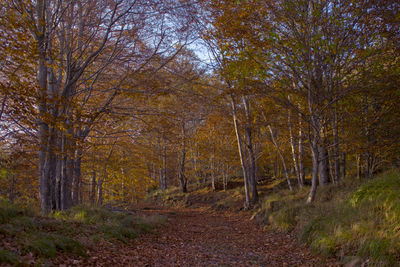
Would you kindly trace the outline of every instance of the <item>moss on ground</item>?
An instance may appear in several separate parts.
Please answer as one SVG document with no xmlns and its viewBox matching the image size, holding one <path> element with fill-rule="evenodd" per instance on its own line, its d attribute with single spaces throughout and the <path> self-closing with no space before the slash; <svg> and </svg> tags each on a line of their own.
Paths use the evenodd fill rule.
<svg viewBox="0 0 400 267">
<path fill-rule="evenodd" d="M 355 255 L 369 261 L 372 266 L 399 266 L 400 252 L 400 173 L 397 169 L 380 175 L 373 179 L 360 185 L 356 182 L 345 181 L 341 186 L 332 185 L 319 189 L 316 201 L 310 205 L 305 203 L 308 191 L 303 189 L 293 193 L 278 193 L 267 197 L 263 200 L 262 209 L 258 211 L 262 216 L 263 221 L 267 223 L 270 229 L 287 232 L 294 231 L 298 236 L 300 241 L 306 243 L 317 253 L 328 256 L 334 256 L 342 258 Z"/>
<path fill-rule="evenodd" d="M 39 259 L 50 259 L 55 257 L 60 253 L 65 253 L 80 257 L 86 257 L 87 244 L 99 242 L 99 240 L 106 240 L 110 242 L 122 241 L 127 242 L 141 234 L 153 231 L 156 226 L 165 222 L 166 218 L 158 215 L 148 216 L 119 211 L 113 211 L 103 208 L 95 208 L 83 206 L 78 206 L 66 211 L 54 213 L 46 217 L 41 216 L 32 209 L 26 206 L 10 203 L 4 200 L 0 200 L 0 239 L 8 239 L 11 247 L 0 249 L 0 264 L 4 263 L 16 265 L 20 263 L 23 264 L 22 257 L 30 253 Z M 81 242 L 81 236 L 85 236 L 85 243 Z"/>
</svg>

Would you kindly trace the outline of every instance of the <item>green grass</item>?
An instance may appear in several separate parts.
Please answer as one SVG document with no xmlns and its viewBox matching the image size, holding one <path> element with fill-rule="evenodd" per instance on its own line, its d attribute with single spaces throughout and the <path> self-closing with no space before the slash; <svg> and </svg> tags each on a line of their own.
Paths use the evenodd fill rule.
<svg viewBox="0 0 400 267">
<path fill-rule="evenodd" d="M 298 234 L 299 240 L 309 245 L 315 252 L 327 256 L 356 256 L 369 261 L 372 266 L 399 266 L 400 254 L 400 172 L 395 170 L 383 174 L 361 185 L 356 182 L 347 181 L 341 186 L 328 186 L 324 188 L 319 188 L 317 197 L 315 202 L 311 204 L 306 204 L 305 200 L 307 196 L 308 190 L 304 189 L 294 193 L 284 192 L 279 192 L 265 198 L 262 204 L 262 208 L 259 212 L 265 221 L 271 229 L 285 232 L 294 231 Z"/>
<path fill-rule="evenodd" d="M 11 203 L 1 198 L 0 199 L 0 224 L 3 224 L 14 218 L 22 216 L 33 216 L 35 213 L 34 209 L 31 209 L 27 207 L 20 205 Z"/>
<path fill-rule="evenodd" d="M 91 225 L 104 235 L 108 239 L 116 239 L 125 242 L 136 237 L 142 233 L 151 232 L 158 225 L 165 223 L 166 219 L 165 217 L 156 215 L 152 216 L 145 216 L 131 215 L 121 212 L 113 212 L 109 210 L 101 208 L 89 208 L 85 206 L 78 206 L 64 212 L 58 212 L 53 215 L 55 218 L 63 220 L 72 221 L 82 224 Z"/>
<path fill-rule="evenodd" d="M 10 264 L 17 265 L 19 262 L 17 254 L 14 253 L 14 252 L 4 249 L 0 249 L 0 263 Z"/>
<path fill-rule="evenodd" d="M 39 256 L 51 258 L 55 257 L 57 255 L 57 251 L 61 251 L 65 252 L 79 256 L 86 257 L 84 246 L 79 242 L 67 236 L 51 233 L 46 233 L 41 232 L 30 235 L 27 241 L 26 250 L 34 253 Z"/>
<path fill-rule="evenodd" d="M 21 259 L 25 254 L 33 253 L 39 262 L 46 259 L 51 259 L 55 257 L 60 253 L 66 253 L 79 257 L 87 257 L 86 250 L 92 245 L 104 240 L 108 242 L 114 242 L 118 240 L 123 242 L 127 242 L 141 234 L 153 231 L 157 226 L 165 222 L 167 218 L 157 215 L 149 216 L 130 214 L 127 212 L 114 212 L 104 208 L 95 208 L 83 206 L 78 206 L 66 211 L 60 212 L 56 212 L 46 217 L 41 216 L 30 208 L 22 205 L 12 204 L 4 200 L 0 200 L 0 238 L 4 237 L 11 241 L 12 246 L 18 253 L 4 249 L 0 249 L 0 263 L 17 264 L 21 263 Z"/>
</svg>

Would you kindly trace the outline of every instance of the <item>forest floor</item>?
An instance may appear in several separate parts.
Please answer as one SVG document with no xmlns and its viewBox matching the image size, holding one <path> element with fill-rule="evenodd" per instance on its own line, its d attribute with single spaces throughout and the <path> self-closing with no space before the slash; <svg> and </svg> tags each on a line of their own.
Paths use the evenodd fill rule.
<svg viewBox="0 0 400 267">
<path fill-rule="evenodd" d="M 146 209 L 146 213 L 160 214 L 167 217 L 168 221 L 155 232 L 146 234 L 125 244 L 119 243 L 107 244 L 105 248 L 101 243 L 95 251 L 90 252 L 87 259 L 77 261 L 63 262 L 67 265 L 102 266 L 340 266 L 335 260 L 318 257 L 314 255 L 304 245 L 299 245 L 293 236 L 266 231 L 259 225 L 249 219 L 249 215 L 245 213 L 220 212 L 198 209 L 167 209 Z"/>
<path fill-rule="evenodd" d="M 126 203 L 122 207 L 112 206 L 100 208 L 81 206 L 45 217 L 36 214 L 27 207 L 21 207 L 0 200 L 0 266 L 191 266 L 400 266 L 400 237 L 398 232 L 400 219 L 400 173 L 395 169 L 363 184 L 346 181 L 343 185 L 320 188 L 315 201 L 312 205 L 305 204 L 308 188 L 291 192 L 281 187 L 281 183 L 268 183 L 260 186 L 260 203 L 250 211 L 243 210 L 243 189 L 238 182 L 232 183 L 230 188 L 214 192 L 207 186 L 191 186 L 189 193 L 181 193 L 178 188 L 172 188 L 164 192 L 154 191 L 145 199 L 133 205 Z"/>
</svg>

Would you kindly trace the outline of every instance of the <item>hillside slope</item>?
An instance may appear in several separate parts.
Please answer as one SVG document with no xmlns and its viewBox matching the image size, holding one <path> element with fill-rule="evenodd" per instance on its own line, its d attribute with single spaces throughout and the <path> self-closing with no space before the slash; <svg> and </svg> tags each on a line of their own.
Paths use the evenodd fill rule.
<svg viewBox="0 0 400 267">
<path fill-rule="evenodd" d="M 369 264 L 373 266 L 400 266 L 400 170 L 393 170 L 379 175 L 371 180 L 361 182 L 348 179 L 338 186 L 334 185 L 319 188 L 315 202 L 311 204 L 305 204 L 309 188 L 304 188 L 291 192 L 285 188 L 284 181 L 271 181 L 259 187 L 262 201 L 247 215 L 270 231 L 294 234 L 300 242 L 308 245 L 315 253 L 329 257 L 335 257 L 345 264 Z M 148 203 L 156 203 L 168 206 L 198 208 L 219 211 L 241 211 L 243 204 L 243 189 L 238 181 L 233 181 L 231 188 L 225 191 L 212 192 L 208 186 L 192 186 L 187 194 L 180 193 L 177 188 L 164 192 L 156 191 L 151 193 L 147 199 Z"/>
</svg>

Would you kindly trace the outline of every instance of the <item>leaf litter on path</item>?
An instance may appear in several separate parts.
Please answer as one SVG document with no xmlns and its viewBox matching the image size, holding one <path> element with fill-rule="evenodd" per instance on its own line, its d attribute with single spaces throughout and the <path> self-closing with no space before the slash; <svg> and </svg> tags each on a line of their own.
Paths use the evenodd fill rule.
<svg viewBox="0 0 400 267">
<path fill-rule="evenodd" d="M 60 264 L 88 266 L 200 266 L 341 266 L 333 259 L 326 259 L 313 255 L 307 247 L 298 244 L 294 237 L 280 233 L 276 233 L 264 230 L 261 226 L 250 220 L 248 214 L 226 213 L 218 213 L 207 211 L 185 209 L 187 210 L 149 210 L 145 212 L 162 214 L 168 217 L 168 222 L 154 233 L 143 235 L 127 244 L 119 243 L 108 243 L 100 242 L 95 250 L 91 252 L 88 258 L 75 263 L 73 259 L 59 258 Z"/>
</svg>

